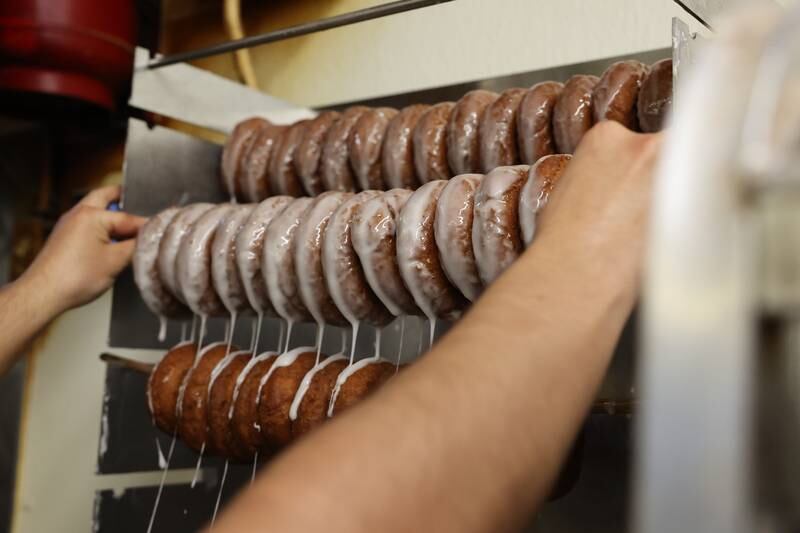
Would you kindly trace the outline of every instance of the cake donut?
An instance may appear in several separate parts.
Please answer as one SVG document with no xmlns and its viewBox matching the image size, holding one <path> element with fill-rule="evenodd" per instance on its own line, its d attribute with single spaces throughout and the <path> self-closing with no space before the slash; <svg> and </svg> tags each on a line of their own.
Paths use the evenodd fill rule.
<svg viewBox="0 0 800 533">
<path fill-rule="evenodd" d="M 634 132 L 639 130 L 637 111 L 637 103 L 640 86 L 649 69 L 647 65 L 635 60 L 618 61 L 607 68 L 593 90 L 592 99 L 595 123 L 604 120 L 615 120 Z"/>
<path fill-rule="evenodd" d="M 258 418 L 258 390 L 261 380 L 271 367 L 279 355 L 274 352 L 264 352 L 251 359 L 237 377 L 232 398 L 232 405 L 228 415 L 230 423 L 230 429 L 237 443 L 241 445 L 247 454 L 252 455 L 258 453 L 271 451 L 266 445 L 264 438 L 261 433 Z"/>
<path fill-rule="evenodd" d="M 312 347 L 298 347 L 279 356 L 261 380 L 258 393 L 258 416 L 261 432 L 267 444 L 274 448 L 280 448 L 288 444 L 292 438 L 292 423 L 289 417 L 292 402 L 303 378 L 310 369 L 315 366 L 316 356 L 316 349 Z"/>
<path fill-rule="evenodd" d="M 523 251 L 523 247 L 518 217 L 520 192 L 527 179 L 529 167 L 525 165 L 499 167 L 486 175 L 475 193 L 474 204 L 474 217 L 472 231 L 472 242 L 476 265 L 481 282 L 486 286 L 494 281 Z"/>
<path fill-rule="evenodd" d="M 235 385 L 238 377 L 251 359 L 252 355 L 250 351 L 232 351 L 216 365 L 212 373 L 208 388 L 207 411 L 208 430 L 207 435 L 207 444 L 212 453 L 232 458 L 238 460 L 248 460 L 252 455 L 249 448 L 239 441 L 231 428 L 229 413 L 232 406 Z"/>
<path fill-rule="evenodd" d="M 431 107 L 423 104 L 415 104 L 404 108 L 390 120 L 385 133 L 381 156 L 381 163 L 384 181 L 387 187 L 394 188 L 403 188 L 414 189 L 420 184 L 416 173 L 413 152 L 413 133 L 416 125 L 422 115 Z"/>
<path fill-rule="evenodd" d="M 482 286 L 475 262 L 472 242 L 474 198 L 483 176 L 479 174 L 463 174 L 450 179 L 442 190 L 438 199 L 434 224 L 434 236 L 442 268 L 449 281 L 470 301 L 475 301 L 482 291 Z"/>
<path fill-rule="evenodd" d="M 339 119 L 329 128 L 322 148 L 321 175 L 323 185 L 326 190 L 335 191 L 355 191 L 355 178 L 349 161 L 349 139 L 354 126 L 361 116 L 369 108 L 362 106 L 355 106 L 347 109 L 340 115 Z"/>
<path fill-rule="evenodd" d="M 282 132 L 275 147 L 269 163 L 269 179 L 270 189 L 276 194 L 285 195 L 293 197 L 303 196 L 305 191 L 295 169 L 294 159 L 296 150 L 303 140 L 308 122 L 304 120 L 295 123 Z"/>
<path fill-rule="evenodd" d="M 262 272 L 262 252 L 266 230 L 271 221 L 287 207 L 293 200 L 288 196 L 275 196 L 265 200 L 255 207 L 236 237 L 235 247 L 237 268 L 250 306 L 258 313 L 267 314 L 275 314 L 268 295 Z"/>
<path fill-rule="evenodd" d="M 461 294 L 448 280 L 442 268 L 434 235 L 434 230 L 437 202 L 440 195 L 447 182 L 442 179 L 425 184 L 415 191 L 407 201 L 397 220 L 397 259 L 400 272 L 406 286 L 411 293 L 417 305 L 430 320 L 439 319 L 452 320 L 459 317 L 467 302 Z"/>
<path fill-rule="evenodd" d="M 175 346 L 168 351 L 154 367 L 148 378 L 147 387 L 147 395 L 148 407 L 155 425 L 167 434 L 171 434 L 175 432 L 177 424 L 177 406 L 180 387 L 187 373 L 193 365 L 197 351 L 197 345 L 189 340 Z"/>
<path fill-rule="evenodd" d="M 176 258 L 176 266 L 179 291 L 183 296 L 190 309 L 199 316 L 222 316 L 227 312 L 212 284 L 211 263 L 212 242 L 219 226 L 234 207 L 230 204 L 221 204 L 207 211 L 195 221 L 191 229 L 183 238 Z"/>
<path fill-rule="evenodd" d="M 228 193 L 232 201 L 242 197 L 242 174 L 245 156 L 255 139 L 256 134 L 263 128 L 271 124 L 263 118 L 254 117 L 238 123 L 227 139 L 222 151 L 221 164 L 221 177 L 224 190 Z"/>
<path fill-rule="evenodd" d="M 399 112 L 395 109 L 386 107 L 371 108 L 364 112 L 355 124 L 351 133 L 348 146 L 350 163 L 361 191 L 370 189 L 385 190 L 385 184 L 382 176 L 381 153 L 386 130 L 389 122 Z"/>
<path fill-rule="evenodd" d="M 381 194 L 377 191 L 364 191 L 355 195 L 341 204 L 330 219 L 323 240 L 322 255 L 324 276 L 331 296 L 342 315 L 353 325 L 363 321 L 379 328 L 387 324 L 394 318 L 374 293 L 367 282 L 364 272 L 351 240 L 351 226 L 353 220 L 365 202 Z"/>
<path fill-rule="evenodd" d="M 565 170 L 572 156 L 567 154 L 556 154 L 543 157 L 530 167 L 527 180 L 521 191 L 519 201 L 519 221 L 522 238 L 525 246 L 529 246 L 533 241 L 536 229 L 536 222 L 539 211 L 546 205 L 551 191 Z"/>
<path fill-rule="evenodd" d="M 313 200 L 308 197 L 294 199 L 267 227 L 262 252 L 262 272 L 270 300 L 277 314 L 290 323 L 310 320 L 312 317 L 303 303 L 299 292 L 297 276 L 295 272 L 293 242 L 298 228 Z"/>
<path fill-rule="evenodd" d="M 348 367 L 339 374 L 329 403 L 328 418 L 340 413 L 355 404 L 360 402 L 390 378 L 395 375 L 397 370 L 395 364 L 379 358 L 372 357 L 363 359 Z"/>
<path fill-rule="evenodd" d="M 190 204 L 182 208 L 179 213 L 174 216 L 166 228 L 159 243 L 156 261 L 159 278 L 166 288 L 168 292 L 185 304 L 185 300 L 179 289 L 179 283 L 177 277 L 176 261 L 181 242 L 198 218 L 213 208 L 213 204 L 206 203 Z"/>
<path fill-rule="evenodd" d="M 496 167 L 516 164 L 519 160 L 516 126 L 518 109 L 526 90 L 521 88 L 511 88 L 501 93 L 497 99 L 485 108 L 479 124 L 480 158 L 484 172 L 489 172 Z"/>
<path fill-rule="evenodd" d="M 157 261 L 160 242 L 170 223 L 181 210 L 176 207 L 171 207 L 150 218 L 139 231 L 136 241 L 132 264 L 135 282 L 145 303 L 150 310 L 161 318 L 183 316 L 189 315 L 189 310 L 173 295 L 159 277 Z"/>
<path fill-rule="evenodd" d="M 641 84 L 637 102 L 637 109 L 639 124 L 642 132 L 649 133 L 659 132 L 664 126 L 666 117 L 671 107 L 673 87 L 672 59 L 664 59 L 653 64 Z"/>
<path fill-rule="evenodd" d="M 208 427 L 207 422 L 208 390 L 212 372 L 218 363 L 225 357 L 228 352 L 227 343 L 219 342 L 205 346 L 197 356 L 194 365 L 187 373 L 181 386 L 182 390 L 179 394 L 179 405 L 177 426 L 178 436 L 191 448 L 197 451 L 201 451 L 207 440 Z M 236 347 L 231 351 L 239 351 Z"/>
<path fill-rule="evenodd" d="M 479 172 L 483 169 L 480 160 L 481 152 L 480 148 L 479 123 L 487 106 L 494 102 L 498 97 L 497 93 L 484 90 L 474 90 L 465 94 L 456 104 L 451 113 L 447 128 L 447 155 L 450 169 L 455 175 Z"/>
<path fill-rule="evenodd" d="M 256 206 L 252 204 L 245 204 L 233 207 L 222 221 L 215 234 L 211 246 L 211 270 L 213 287 L 222 302 L 229 313 L 235 314 L 252 309 L 249 304 L 242 280 L 237 267 L 236 256 L 236 239 Z"/>
<path fill-rule="evenodd" d="M 337 208 L 353 194 L 343 192 L 331 191 L 323 193 L 315 199 L 313 204 L 306 212 L 302 219 L 294 240 L 294 264 L 300 296 L 303 303 L 318 324 L 330 324 L 336 326 L 347 326 L 348 322 L 336 306 L 328 291 L 323 270 L 322 248 L 324 236 L 330 219 Z"/>
<path fill-rule="evenodd" d="M 447 153 L 447 126 L 455 103 L 449 102 L 444 102 L 432 106 L 420 117 L 413 131 L 413 152 L 416 174 L 420 183 L 425 183 L 435 180 L 448 178 L 452 175 L 449 167 Z"/>
<path fill-rule="evenodd" d="M 270 125 L 260 128 L 246 156 L 243 174 L 243 184 L 242 189 L 244 200 L 251 203 L 259 202 L 276 193 L 270 189 L 270 185 L 268 173 L 270 161 L 278 140 L 287 126 Z"/>
<path fill-rule="evenodd" d="M 333 111 L 325 111 L 309 121 L 305 129 L 305 134 L 302 141 L 296 150 L 294 158 L 295 168 L 305 191 L 310 196 L 315 196 L 325 191 L 321 173 L 321 159 L 324 140 L 330 128 L 339 118 L 340 113 Z"/>
<path fill-rule="evenodd" d="M 553 129 L 553 114 L 556 102 L 563 88 L 563 84 L 552 81 L 545 81 L 534 85 L 527 91 L 521 100 L 517 116 L 517 133 L 520 157 L 521 162 L 529 165 L 535 163 L 540 157 L 555 153 L 555 145 Z"/>
<path fill-rule="evenodd" d="M 420 314 L 421 312 L 415 303 L 412 295 L 405 286 L 398 267 L 396 249 L 396 241 L 397 219 L 404 205 L 412 193 L 405 189 L 394 189 L 366 200 L 353 218 L 350 232 L 353 248 L 357 254 L 368 284 L 386 308 L 395 316 Z"/>
<path fill-rule="evenodd" d="M 338 376 L 348 365 L 348 357 L 342 354 L 338 354 L 323 359 L 306 373 L 293 399 L 290 409 L 289 417 L 292 422 L 292 437 L 296 439 L 322 424 L 326 421 L 329 402 Z"/>
<path fill-rule="evenodd" d="M 563 89 L 556 102 L 553 114 L 553 130 L 557 151 L 561 153 L 573 153 L 584 134 L 591 128 L 594 122 L 594 117 L 592 103 L 592 92 L 598 81 L 597 76 L 587 75 L 575 75 L 566 82 Z"/>
</svg>

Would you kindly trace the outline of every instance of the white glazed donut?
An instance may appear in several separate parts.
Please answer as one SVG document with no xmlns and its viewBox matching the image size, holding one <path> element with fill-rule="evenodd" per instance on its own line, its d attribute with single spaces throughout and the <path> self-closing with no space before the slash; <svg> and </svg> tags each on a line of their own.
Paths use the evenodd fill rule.
<svg viewBox="0 0 800 533">
<path fill-rule="evenodd" d="M 527 178 L 529 167 L 525 165 L 497 167 L 484 177 L 475 195 L 472 240 L 477 269 L 482 282 L 485 286 L 493 281 L 519 256 L 523 249 L 518 215 L 520 191 Z"/>
<path fill-rule="evenodd" d="M 233 314 L 245 311 L 251 310 L 236 262 L 236 239 L 248 218 L 255 208 L 255 204 L 245 204 L 234 207 L 223 221 L 217 231 L 212 242 L 212 252 L 211 267 L 213 286 L 228 311 Z"/>
<path fill-rule="evenodd" d="M 551 191 L 565 170 L 572 156 L 568 154 L 556 154 L 542 157 L 535 164 L 530 167 L 527 180 L 521 191 L 519 202 L 519 219 L 522 236 L 525 246 L 529 246 L 533 241 L 535 235 L 537 216 L 541 209 L 546 205 Z"/>
<path fill-rule="evenodd" d="M 206 202 L 184 206 L 168 225 L 159 243 L 157 260 L 158 276 L 168 291 L 182 302 L 186 303 L 180 289 L 177 277 L 176 260 L 181 242 L 198 218 L 215 206 Z"/>
<path fill-rule="evenodd" d="M 479 174 L 463 174 L 450 179 L 438 198 L 434 230 L 435 240 L 438 248 L 441 265 L 450 282 L 457 287 L 468 300 L 475 301 L 482 291 L 482 286 L 475 262 L 472 241 L 473 214 L 475 193 L 484 177 Z"/>
<path fill-rule="evenodd" d="M 392 118 L 399 113 L 396 109 L 384 107 L 370 109 L 363 113 L 356 123 L 351 133 L 348 146 L 350 162 L 358 184 L 361 190 L 377 189 L 385 190 L 385 181 L 382 175 L 381 154 L 387 127 Z"/>
<path fill-rule="evenodd" d="M 267 120 L 257 117 L 253 117 L 238 123 L 227 139 L 222 151 L 220 170 L 223 188 L 229 195 L 233 202 L 242 197 L 242 189 L 244 178 L 244 172 L 248 153 L 253 144 L 258 133 L 263 129 L 271 125 Z"/>
</svg>

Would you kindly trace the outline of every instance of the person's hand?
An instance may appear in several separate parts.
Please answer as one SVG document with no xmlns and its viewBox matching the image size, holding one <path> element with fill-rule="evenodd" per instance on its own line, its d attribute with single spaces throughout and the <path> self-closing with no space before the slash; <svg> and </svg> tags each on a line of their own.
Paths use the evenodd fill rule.
<svg viewBox="0 0 800 533">
<path fill-rule="evenodd" d="M 146 219 L 125 213 L 105 210 L 108 204 L 119 199 L 120 186 L 109 186 L 92 191 L 70 210 L 61 217 L 40 253 L 20 280 L 29 286 L 31 294 L 36 294 L 52 313 L 57 314 L 65 310 L 85 304 L 96 298 L 109 288 L 118 274 L 130 263 L 135 245 L 135 236 Z"/>
</svg>

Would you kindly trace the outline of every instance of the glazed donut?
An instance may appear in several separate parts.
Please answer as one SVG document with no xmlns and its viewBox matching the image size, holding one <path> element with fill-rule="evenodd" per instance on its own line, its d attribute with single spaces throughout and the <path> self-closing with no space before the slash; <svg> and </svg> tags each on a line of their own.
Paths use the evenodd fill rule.
<svg viewBox="0 0 800 533">
<path fill-rule="evenodd" d="M 413 154 L 417 179 L 423 184 L 434 180 L 450 178 L 451 174 L 448 162 L 447 151 L 447 127 L 454 104 L 450 102 L 443 102 L 430 107 L 419 119 L 413 131 Z"/>
<path fill-rule="evenodd" d="M 256 312 L 270 315 L 275 313 L 270 301 L 262 273 L 262 252 L 266 230 L 271 221 L 287 207 L 293 200 L 288 196 L 276 196 L 265 200 L 255 207 L 237 236 L 235 246 L 237 267 L 249 304 Z"/>
<path fill-rule="evenodd" d="M 135 282 L 146 305 L 155 314 L 162 318 L 169 317 L 189 316 L 189 310 L 175 297 L 171 294 L 159 276 L 157 262 L 159 245 L 166 230 L 173 219 L 181 210 L 176 207 L 171 207 L 150 218 L 140 229 L 136 241 L 132 264 Z"/>
<path fill-rule="evenodd" d="M 258 389 L 262 378 L 269 370 L 279 355 L 274 352 L 264 352 L 256 357 L 252 358 L 238 376 L 235 383 L 231 409 L 228 414 L 232 434 L 236 441 L 249 455 L 271 451 L 266 445 L 258 421 Z"/>
<path fill-rule="evenodd" d="M 354 175 L 349 160 L 349 137 L 357 121 L 368 108 L 361 106 L 355 106 L 349 108 L 342 113 L 339 119 L 328 130 L 322 150 L 321 171 L 322 182 L 326 190 L 333 191 L 355 191 Z"/>
<path fill-rule="evenodd" d="M 497 99 L 485 108 L 479 124 L 479 130 L 481 162 L 484 172 L 489 172 L 496 167 L 516 164 L 519 160 L 516 126 L 518 109 L 526 90 L 519 88 L 511 88 L 501 93 Z"/>
<path fill-rule="evenodd" d="M 294 157 L 297 149 L 304 137 L 308 122 L 304 120 L 295 123 L 282 132 L 277 142 L 269 163 L 269 182 L 271 191 L 275 194 L 285 195 L 293 197 L 299 197 L 304 195 L 304 188 L 295 170 Z"/>
<path fill-rule="evenodd" d="M 399 271 L 396 252 L 396 219 L 412 192 L 405 189 L 393 189 L 382 194 L 373 197 L 363 203 L 360 210 L 353 218 L 350 232 L 353 248 L 357 254 L 368 284 L 386 308 L 395 316 L 420 314 L 421 312 L 414 302 L 413 296 L 406 288 Z"/>
<path fill-rule="evenodd" d="M 222 221 L 214 236 L 211 246 L 211 270 L 213 286 L 220 299 L 229 313 L 235 314 L 252 309 L 249 304 L 242 280 L 237 268 L 236 259 L 236 239 L 255 208 L 254 204 L 244 204 L 233 208 Z"/>
<path fill-rule="evenodd" d="M 337 208 L 353 194 L 332 191 L 323 193 L 316 198 L 313 204 L 306 212 L 301 221 L 294 240 L 294 264 L 300 296 L 304 305 L 318 324 L 329 324 L 337 326 L 347 326 L 348 322 L 335 305 L 328 291 L 323 271 L 322 250 L 323 239 L 330 219 Z"/>
<path fill-rule="evenodd" d="M 499 95 L 494 92 L 483 90 L 475 90 L 467 93 L 457 102 L 451 113 L 447 128 L 447 155 L 450 169 L 454 175 L 479 172 L 483 169 L 480 160 L 481 152 L 480 147 L 479 124 L 486 107 L 495 101 Z"/>
<path fill-rule="evenodd" d="M 524 165 L 505 167 L 499 167 L 486 175 L 475 193 L 474 204 L 474 218 L 472 230 L 472 242 L 477 270 L 482 283 L 486 286 L 496 279 L 521 253 L 523 249 L 518 217 L 520 192 L 527 178 L 529 167 Z"/>
<path fill-rule="evenodd" d="M 385 186 L 381 168 L 381 153 L 383 142 L 388 124 L 392 118 L 399 113 L 396 109 L 385 107 L 368 109 L 363 113 L 355 124 L 351 133 L 348 146 L 350 163 L 356 177 L 357 182 L 361 190 L 367 190 L 371 189 L 384 190 Z"/>
<path fill-rule="evenodd" d="M 343 370 L 337 378 L 335 387 L 330 399 L 328 417 L 338 414 L 362 400 L 397 373 L 395 363 L 372 357 L 359 361 Z"/>
<path fill-rule="evenodd" d="M 642 82 L 638 97 L 637 106 L 638 119 L 641 130 L 646 133 L 652 133 L 660 131 L 663 127 L 672 104 L 673 82 L 672 59 L 664 59 L 653 64 Z"/>
<path fill-rule="evenodd" d="M 473 214 L 475 193 L 481 182 L 483 176 L 479 174 L 463 174 L 450 179 L 442 190 L 438 199 L 434 224 L 434 239 L 438 249 L 441 266 L 449 281 L 470 301 L 475 301 L 483 289 L 478 275 L 472 243 Z"/>
<path fill-rule="evenodd" d="M 193 367 L 187 372 L 182 384 L 178 399 L 179 403 L 177 426 L 178 436 L 191 448 L 197 451 L 201 451 L 207 439 L 208 428 L 207 421 L 207 404 L 209 384 L 212 372 L 219 362 L 229 353 L 226 343 L 220 342 L 211 344 L 203 348 L 197 356 Z M 231 351 L 238 351 L 238 348 L 232 348 Z"/>
<path fill-rule="evenodd" d="M 533 85 L 525 94 L 520 103 L 517 118 L 517 132 L 521 162 L 529 165 L 535 163 L 540 157 L 555 153 L 555 146 L 552 122 L 555 104 L 563 88 L 563 84 L 551 80 Z"/>
<path fill-rule="evenodd" d="M 222 316 L 227 313 L 225 307 L 214 289 L 211 272 L 211 258 L 212 242 L 219 226 L 233 208 L 232 204 L 221 204 L 209 210 L 197 219 L 190 230 L 182 240 L 176 259 L 176 266 L 179 291 L 192 311 L 196 314 L 202 316 Z"/>
<path fill-rule="evenodd" d="M 294 199 L 267 227 L 262 252 L 262 272 L 270 300 L 277 314 L 289 323 L 306 321 L 313 318 L 302 301 L 299 292 L 298 281 L 294 266 L 293 243 L 297 229 L 304 218 L 304 214 L 314 201 L 308 197 Z"/>
<path fill-rule="evenodd" d="M 631 130 L 638 131 L 637 103 L 640 86 L 649 69 L 647 65 L 635 60 L 618 61 L 607 68 L 593 90 L 592 98 L 595 123 L 604 120 L 614 120 L 622 124 Z"/>
<path fill-rule="evenodd" d="M 407 201 L 397 220 L 397 261 L 402 278 L 418 306 L 430 320 L 440 319 L 451 320 L 459 317 L 467 302 L 458 290 L 450 284 L 441 266 L 434 236 L 434 225 L 438 198 L 447 181 L 437 180 L 425 184 L 415 191 Z"/>
<path fill-rule="evenodd" d="M 387 187 L 396 188 L 405 188 L 414 189 L 420 184 L 416 174 L 413 152 L 413 132 L 417 123 L 422 115 L 428 110 L 430 106 L 421 104 L 416 104 L 404 108 L 390 120 L 385 133 L 381 156 L 381 162 L 384 181 Z"/>
<path fill-rule="evenodd" d="M 299 347 L 285 353 L 278 357 L 269 370 L 260 381 L 258 395 L 258 418 L 261 432 L 267 444 L 272 447 L 277 448 L 283 447 L 291 441 L 292 435 L 292 423 L 289 417 L 292 402 L 303 378 L 310 369 L 315 366 L 316 356 L 315 347 Z"/>
<path fill-rule="evenodd" d="M 305 191 L 310 196 L 315 196 L 325 191 L 321 174 L 321 158 L 324 140 L 330 128 L 339 119 L 340 113 L 333 111 L 326 111 L 321 113 L 316 117 L 308 122 L 303 140 L 297 148 L 294 157 L 295 168 Z"/>
<path fill-rule="evenodd" d="M 525 246 L 529 246 L 533 240 L 536 228 L 536 219 L 540 210 L 546 205 L 549 195 L 557 181 L 559 180 L 572 156 L 567 154 L 556 154 L 543 157 L 530 167 L 527 180 L 521 191 L 519 201 L 519 221 L 521 233 Z"/>
<path fill-rule="evenodd" d="M 553 114 L 553 130 L 557 151 L 561 153 L 573 153 L 584 134 L 593 126 L 592 92 L 598 81 L 597 76 L 585 75 L 574 75 L 566 82 L 563 89 L 556 102 Z"/>
<path fill-rule="evenodd" d="M 212 453 L 240 460 L 247 460 L 252 456 L 247 447 L 237 439 L 231 428 L 231 423 L 228 415 L 232 405 L 236 381 L 252 357 L 251 351 L 233 351 L 217 364 L 212 372 L 208 390 L 207 420 L 208 424 L 207 443 Z"/>
<path fill-rule="evenodd" d="M 193 365 L 197 351 L 197 345 L 189 340 L 179 344 L 170 349 L 154 367 L 148 379 L 147 386 L 147 395 L 148 407 L 155 425 L 167 434 L 173 434 L 177 424 L 177 408 L 179 392 L 184 378 Z"/>
<path fill-rule="evenodd" d="M 180 248 L 181 242 L 190 230 L 197 219 L 213 208 L 214 204 L 204 203 L 199 203 L 183 207 L 167 226 L 159 243 L 156 261 L 159 278 L 166 288 L 168 292 L 185 304 L 185 300 L 179 289 L 179 283 L 177 277 L 176 259 Z"/>
<path fill-rule="evenodd" d="M 245 158 L 243 186 L 243 198 L 249 202 L 260 202 L 276 192 L 271 190 L 268 174 L 269 164 L 278 140 L 287 126 L 269 125 L 259 130 Z"/>
<path fill-rule="evenodd" d="M 353 219 L 366 201 L 381 194 L 377 191 L 364 191 L 343 202 L 330 219 L 323 240 L 323 270 L 329 293 L 342 315 L 353 325 L 363 321 L 377 327 L 388 324 L 393 317 L 371 289 L 365 277 L 363 269 L 352 244 L 351 235 L 351 227 Z"/>
<path fill-rule="evenodd" d="M 223 188 L 229 195 L 233 202 L 242 197 L 242 174 L 245 156 L 253 142 L 257 133 L 263 128 L 271 124 L 263 118 L 254 117 L 238 123 L 227 139 L 222 151 L 221 164 L 221 175 Z"/>
<path fill-rule="evenodd" d="M 338 376 L 348 365 L 348 358 L 341 353 L 321 360 L 304 376 L 291 404 L 289 417 L 292 422 L 292 437 L 297 438 L 322 424 L 327 418 L 327 411 L 330 399 Z"/>
</svg>

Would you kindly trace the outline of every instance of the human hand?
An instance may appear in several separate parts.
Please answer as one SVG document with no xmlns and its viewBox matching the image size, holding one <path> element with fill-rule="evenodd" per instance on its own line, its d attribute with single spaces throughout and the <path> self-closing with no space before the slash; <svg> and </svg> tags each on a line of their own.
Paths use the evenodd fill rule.
<svg viewBox="0 0 800 533">
<path fill-rule="evenodd" d="M 61 217 L 40 253 L 19 281 L 29 286 L 31 292 L 43 299 L 47 309 L 55 315 L 66 310 L 92 301 L 110 287 L 116 276 L 130 263 L 135 245 L 135 235 L 147 219 L 125 213 L 106 211 L 107 204 L 120 198 L 120 186 L 110 186 L 97 189 L 89 193 L 76 205 Z"/>
</svg>

